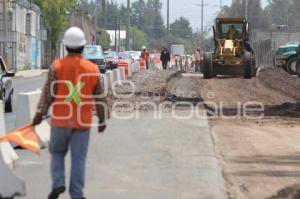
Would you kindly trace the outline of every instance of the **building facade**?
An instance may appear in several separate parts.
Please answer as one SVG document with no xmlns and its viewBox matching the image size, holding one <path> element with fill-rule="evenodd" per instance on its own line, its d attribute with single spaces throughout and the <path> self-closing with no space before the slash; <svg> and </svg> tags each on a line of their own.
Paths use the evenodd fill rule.
<svg viewBox="0 0 300 199">
<path fill-rule="evenodd" d="M 92 17 L 88 15 L 84 15 L 79 13 L 77 13 L 73 12 L 75 13 L 70 13 L 68 17 L 68 24 L 66 28 L 67 30 L 69 27 L 76 26 L 82 29 L 85 34 L 86 38 L 88 44 L 94 44 L 95 42 L 95 37 L 96 33 L 95 29 L 95 25 L 94 21 Z M 60 37 L 59 48 L 59 53 L 58 57 L 63 57 L 67 55 L 66 49 L 62 42 L 64 32 L 62 32 Z"/>
<path fill-rule="evenodd" d="M 0 0 L 0 30 L 1 56 L 5 57 L 6 62 L 9 69 L 21 70 L 26 69 L 33 69 L 40 68 L 42 64 L 42 37 L 45 32 L 41 30 L 40 22 L 41 18 L 41 12 L 38 6 L 35 5 L 26 0 L 16 0 L 12 1 L 8 0 Z M 6 25 L 4 20 L 2 20 L 6 18 Z M 6 4 L 3 2 L 6 1 Z"/>
</svg>

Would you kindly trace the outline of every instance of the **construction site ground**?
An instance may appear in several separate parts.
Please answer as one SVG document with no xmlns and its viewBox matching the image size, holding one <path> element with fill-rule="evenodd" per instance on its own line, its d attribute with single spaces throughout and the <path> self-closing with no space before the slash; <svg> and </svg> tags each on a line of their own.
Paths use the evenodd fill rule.
<svg viewBox="0 0 300 199">
<path fill-rule="evenodd" d="M 229 198 L 244 199 L 253 199 L 270 198 L 274 199 L 285 198 L 299 198 L 298 182 L 300 184 L 300 79 L 295 76 L 291 76 L 282 70 L 273 68 L 260 71 L 255 78 L 249 80 L 235 77 L 217 77 L 206 81 L 200 74 L 174 70 L 162 71 L 143 71 L 129 79 L 135 86 L 134 92 L 129 84 L 118 87 L 115 92 L 119 94 L 132 95 L 125 99 L 110 95 L 110 102 L 127 101 L 135 105 L 130 107 L 121 103 L 115 109 L 130 111 L 138 110 L 145 111 L 151 111 L 156 108 L 148 103 L 141 105 L 145 102 L 153 102 L 157 105 L 165 103 L 164 109 L 171 109 L 172 104 L 179 102 L 189 102 L 199 109 L 206 110 L 209 117 L 210 133 L 223 170 L 223 177 L 225 181 Z M 177 109 L 191 109 L 190 105 L 177 105 Z"/>
</svg>

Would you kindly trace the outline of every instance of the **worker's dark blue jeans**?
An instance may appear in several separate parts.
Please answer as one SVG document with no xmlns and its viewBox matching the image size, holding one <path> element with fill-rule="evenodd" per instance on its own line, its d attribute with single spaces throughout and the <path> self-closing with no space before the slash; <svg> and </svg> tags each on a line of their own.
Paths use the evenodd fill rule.
<svg viewBox="0 0 300 199">
<path fill-rule="evenodd" d="M 77 129 L 63 128 L 51 127 L 51 135 L 50 139 L 49 150 L 51 154 L 51 169 L 52 185 L 52 189 L 59 188 L 57 187 L 65 186 L 65 157 L 68 151 L 69 147 L 71 151 L 71 173 L 70 186 L 69 190 L 70 192 L 71 198 L 83 198 L 84 196 L 83 191 L 85 183 L 85 165 L 89 142 L 90 129 Z"/>
</svg>

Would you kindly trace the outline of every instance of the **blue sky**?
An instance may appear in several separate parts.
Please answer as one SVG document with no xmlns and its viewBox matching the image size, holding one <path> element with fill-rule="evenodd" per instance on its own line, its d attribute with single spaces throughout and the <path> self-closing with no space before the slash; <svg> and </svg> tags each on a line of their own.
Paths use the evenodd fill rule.
<svg viewBox="0 0 300 199">
<path fill-rule="evenodd" d="M 201 24 L 201 7 L 200 7 L 196 5 L 201 3 L 201 0 L 170 0 L 170 22 L 172 23 L 175 19 L 181 17 L 179 16 L 183 16 L 189 19 L 194 29 L 200 28 Z M 211 26 L 215 17 L 220 9 L 220 0 L 204 0 L 204 3 L 208 5 L 204 8 L 204 26 Z M 166 12 L 167 14 L 166 8 L 167 0 L 161 0 L 163 4 L 162 14 L 163 14 L 164 19 L 166 19 Z M 232 1 L 233 0 L 222 0 L 224 6 L 225 5 L 230 5 Z M 113 0 L 116 2 L 125 4 L 128 0 Z M 263 6 L 267 5 L 267 0 L 262 0 Z M 136 0 L 130 0 L 133 2 Z"/>
</svg>

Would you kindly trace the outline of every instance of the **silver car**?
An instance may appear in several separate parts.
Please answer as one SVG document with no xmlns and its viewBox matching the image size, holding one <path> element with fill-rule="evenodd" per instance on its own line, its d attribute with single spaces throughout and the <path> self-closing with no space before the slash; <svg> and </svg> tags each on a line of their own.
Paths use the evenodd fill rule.
<svg viewBox="0 0 300 199">
<path fill-rule="evenodd" d="M 7 68 L 1 56 L 0 59 L 0 66 L 1 64 L 0 71 L 0 99 L 3 101 L 4 107 L 5 112 L 12 112 L 13 90 L 14 91 L 13 87 L 12 86 L 12 79 L 10 79 L 16 75 L 14 74 L 16 73 L 7 71 Z"/>
</svg>

